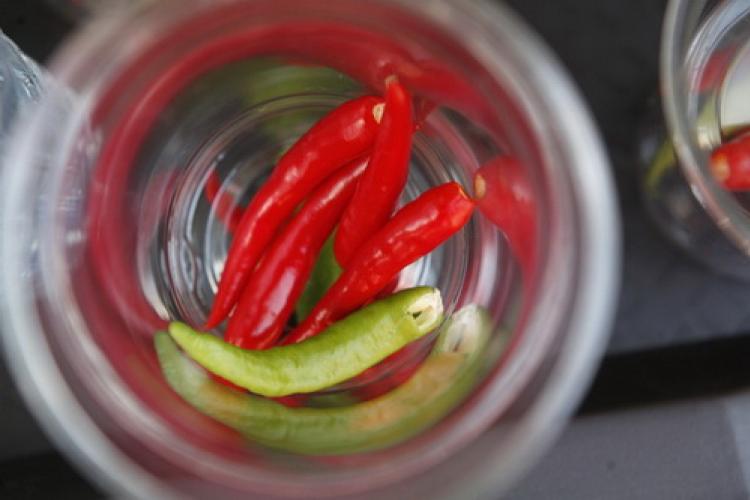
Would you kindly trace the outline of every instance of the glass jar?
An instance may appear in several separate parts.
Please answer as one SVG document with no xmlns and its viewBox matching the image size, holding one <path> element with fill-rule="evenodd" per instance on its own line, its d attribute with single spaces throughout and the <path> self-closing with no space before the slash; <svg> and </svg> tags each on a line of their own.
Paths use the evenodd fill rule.
<svg viewBox="0 0 750 500">
<path fill-rule="evenodd" d="M 56 442 L 74 458 L 83 472 L 113 491 L 150 499 L 174 494 L 192 496 L 415 498 L 495 495 L 507 489 L 550 444 L 580 400 L 605 345 L 619 278 L 619 224 L 607 160 L 585 107 L 559 65 L 533 34 L 506 8 L 485 2 L 380 0 L 375 2 L 266 0 L 174 1 L 108 12 L 80 29 L 55 57 L 50 67 L 56 82 L 19 132 L 4 167 L 1 248 L 4 337 L 13 372 L 25 397 Z M 493 225 L 491 199 L 457 236 L 401 273 L 398 287 L 427 284 L 440 288 L 449 318 L 471 309 L 486 311 L 489 340 L 477 357 L 482 373 L 460 399 L 416 435 L 381 449 L 323 457 L 263 449 L 196 411 L 168 389 L 151 345 L 154 332 L 175 318 L 200 325 L 210 305 L 231 237 L 231 216 L 244 205 L 284 150 L 320 116 L 350 96 L 382 91 L 384 78 L 394 74 L 412 91 L 421 126 L 414 139 L 410 178 L 401 203 L 442 182 L 457 180 L 470 191 L 477 168 L 496 173 L 526 212 L 522 229 Z M 511 177 L 494 167 L 509 157 L 516 166 Z M 336 390 L 348 398 L 357 388 L 344 384 Z M 335 407 L 358 404 L 345 397 Z M 403 363 L 420 362 L 420 352 Z"/>
<path fill-rule="evenodd" d="M 660 68 L 661 96 L 667 130 L 666 137 L 650 136 L 643 142 L 645 159 L 642 180 L 642 189 L 646 206 L 662 230 L 693 257 L 720 273 L 743 280 L 750 279 L 750 219 L 748 215 L 749 200 L 746 193 L 732 193 L 722 188 L 712 175 L 709 159 L 712 150 L 741 130 L 745 129 L 750 121 L 750 111 L 745 103 L 746 75 L 750 60 L 747 49 L 750 34 L 747 21 L 750 11 L 744 1 L 701 1 L 671 0 L 668 6 L 663 27 Z"/>
<path fill-rule="evenodd" d="M 42 73 L 36 63 L 22 53 L 18 47 L 4 34 L 0 31 L 0 155 L 4 156 L 9 134 L 17 120 L 25 116 L 26 106 L 38 99 L 43 90 L 43 78 Z"/>
</svg>

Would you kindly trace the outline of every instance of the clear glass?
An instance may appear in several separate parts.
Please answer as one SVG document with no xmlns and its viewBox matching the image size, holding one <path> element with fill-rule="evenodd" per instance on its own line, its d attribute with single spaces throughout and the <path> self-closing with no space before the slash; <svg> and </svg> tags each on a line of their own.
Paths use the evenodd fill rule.
<svg viewBox="0 0 750 500">
<path fill-rule="evenodd" d="M 589 116 L 564 72 L 535 37 L 505 8 L 486 2 L 380 0 L 365 4 L 349 0 L 315 1 L 266 0 L 174 1 L 108 11 L 80 30 L 55 57 L 50 68 L 56 82 L 18 134 L 3 172 L 1 263 L 5 345 L 21 390 L 48 430 L 90 476 L 116 492 L 147 498 L 178 494 L 190 496 L 411 498 L 498 496 L 548 447 L 580 400 L 605 344 L 619 275 L 619 224 L 607 160 Z M 412 91 L 424 124 L 415 136 L 410 177 L 401 204 L 442 181 L 456 180 L 471 188 L 474 171 L 501 156 L 513 156 L 521 167 L 508 182 L 533 209 L 527 228 L 502 231 L 481 213 L 437 251 L 411 265 L 400 275 L 399 288 L 428 283 L 441 288 L 448 317 L 476 307 L 488 313 L 490 340 L 476 359 L 482 374 L 440 418 L 417 435 L 378 450 L 325 457 L 290 453 L 258 446 L 197 412 L 169 390 L 156 361 L 151 337 L 170 318 L 198 324 L 205 318 L 231 237 L 231 216 L 247 201 L 281 153 L 323 113 L 349 97 L 382 90 L 383 79 L 394 72 Z M 334 387 L 336 408 L 352 406 L 351 396 L 378 380 Z M 420 361 L 421 351 L 390 370 Z"/>
<path fill-rule="evenodd" d="M 746 194 L 726 192 L 715 180 L 709 168 L 709 155 L 713 149 L 746 127 L 750 121 L 750 110 L 746 100 L 750 62 L 750 7 L 742 0 L 711 1 L 671 0 L 666 13 L 662 39 L 661 68 L 661 92 L 667 132 L 660 131 L 658 126 L 646 132 L 642 141 L 643 175 L 642 187 L 646 206 L 662 229 L 691 255 L 723 274 L 745 280 L 750 279 L 750 220 L 748 212 L 750 200 Z"/>
<path fill-rule="evenodd" d="M 34 61 L 25 56 L 11 40 L 0 31 L 0 157 L 4 156 L 9 134 L 17 120 L 24 117 L 26 106 L 39 98 L 43 87 L 41 71 Z"/>
</svg>

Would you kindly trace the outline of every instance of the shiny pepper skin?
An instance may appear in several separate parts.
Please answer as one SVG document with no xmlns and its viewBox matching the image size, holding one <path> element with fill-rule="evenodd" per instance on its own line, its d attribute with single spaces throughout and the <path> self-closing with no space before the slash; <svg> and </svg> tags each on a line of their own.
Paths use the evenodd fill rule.
<svg viewBox="0 0 750 500">
<path fill-rule="evenodd" d="M 365 96 L 346 102 L 321 119 L 282 156 L 269 179 L 255 195 L 245 210 L 229 250 L 212 308 L 204 328 L 213 328 L 223 321 L 235 305 L 258 261 L 279 227 L 303 199 L 307 197 L 318 184 L 345 164 L 361 156 L 369 151 L 374 141 L 382 111 L 382 99 L 372 96 Z"/>
<path fill-rule="evenodd" d="M 372 300 L 405 267 L 433 250 L 462 228 L 469 221 L 474 209 L 474 203 L 457 183 L 450 182 L 431 189 L 400 209 L 385 226 L 360 247 L 345 270 L 304 321 L 282 340 L 283 345 L 302 341 L 315 335 L 334 322 Z"/>
<path fill-rule="evenodd" d="M 741 191 L 750 190 L 750 133 L 746 133 L 734 139 L 721 145 L 714 150 L 710 158 L 710 164 L 711 170 L 716 180 L 726 189 L 733 191 Z"/>
</svg>

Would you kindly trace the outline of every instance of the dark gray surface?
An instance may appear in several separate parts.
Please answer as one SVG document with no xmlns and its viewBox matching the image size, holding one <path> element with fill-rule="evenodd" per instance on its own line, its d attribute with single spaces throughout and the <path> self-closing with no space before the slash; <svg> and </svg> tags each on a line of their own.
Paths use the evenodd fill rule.
<svg viewBox="0 0 750 500">
<path fill-rule="evenodd" d="M 25 407 L 10 377 L 2 363 L 0 364 L 0 464 L 4 461 L 49 451 L 51 446 Z"/>
<path fill-rule="evenodd" d="M 737 431 L 729 413 L 734 405 L 744 402 L 742 395 L 729 398 L 691 402 L 580 418 L 573 422 L 555 448 L 509 496 L 509 500 L 554 499 L 559 500 L 603 499 L 611 500 L 746 499 L 750 496 L 737 450 Z"/>
</svg>

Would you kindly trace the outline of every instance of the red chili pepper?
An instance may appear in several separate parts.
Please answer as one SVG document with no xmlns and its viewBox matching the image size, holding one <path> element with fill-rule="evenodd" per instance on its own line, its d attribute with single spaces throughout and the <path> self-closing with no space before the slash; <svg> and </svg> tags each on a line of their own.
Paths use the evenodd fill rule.
<svg viewBox="0 0 750 500">
<path fill-rule="evenodd" d="M 366 370 L 350 380 L 347 384 L 355 384 L 359 386 L 351 391 L 357 398 L 364 401 L 378 397 L 389 392 L 408 380 L 421 366 L 421 362 L 429 353 L 430 345 L 423 342 L 413 342 L 385 359 L 376 365 Z"/>
<path fill-rule="evenodd" d="M 174 48 L 196 40 L 196 33 L 210 33 L 234 20 L 254 15 L 258 5 L 245 3 L 209 7 L 200 15 L 168 28 L 156 42 L 149 44 L 137 57 L 131 58 L 104 88 L 92 115 L 93 126 L 102 128 L 104 142 L 96 165 L 88 207 L 90 242 L 89 254 L 99 282 L 105 288 L 115 274 L 119 283 L 117 290 L 107 289 L 122 316 L 139 332 L 146 335 L 166 325 L 145 297 L 132 266 L 133 259 L 123 242 L 132 238 L 123 238 L 122 228 L 128 226 L 127 198 L 130 175 L 143 143 L 164 110 L 182 90 L 203 74 L 229 63 L 258 56 L 290 56 L 339 69 L 377 91 L 382 91 L 386 75 L 396 74 L 418 99 L 455 109 L 491 130 L 502 130 L 497 113 L 467 75 L 482 72 L 480 64 L 474 62 L 469 71 L 441 65 L 431 59 L 435 56 L 414 45 L 401 44 L 386 34 L 339 24 L 306 21 L 269 26 L 252 24 L 198 44 L 167 66 L 161 64 Z M 158 78 L 142 82 L 144 68 L 160 67 Z"/>
<path fill-rule="evenodd" d="M 352 258 L 349 265 L 304 321 L 282 340 L 282 344 L 297 343 L 315 335 L 331 324 L 369 301 L 383 288 L 406 266 L 437 247 L 464 226 L 473 212 L 474 202 L 468 198 L 459 184 L 450 182 L 429 190 L 400 209 L 391 220 L 365 243 Z"/>
<path fill-rule="evenodd" d="M 278 227 L 291 213 L 298 204 L 323 180 L 340 167 L 368 151 L 372 146 L 380 117 L 381 98 L 366 96 L 346 102 L 324 117 L 296 142 L 294 146 L 280 159 L 270 178 L 256 194 L 246 209 L 235 237 L 231 245 L 210 315 L 205 324 L 206 330 L 215 327 L 229 314 L 253 271 L 261 254 L 274 235 Z"/>
<path fill-rule="evenodd" d="M 357 182 L 367 166 L 367 157 L 354 161 L 331 176 L 313 192 L 302 208 L 274 240 L 256 270 L 251 276 L 230 320 L 225 336 L 226 341 L 246 349 L 263 349 L 272 347 L 281 334 L 308 279 L 322 246 L 332 231 L 355 191 Z"/>
<path fill-rule="evenodd" d="M 474 183 L 475 199 L 479 210 L 506 235 L 511 249 L 517 258 L 527 280 L 530 279 L 530 274 L 534 267 L 534 260 L 536 253 L 536 204 L 522 165 L 519 161 L 511 157 L 498 157 L 484 164 L 474 175 Z"/>
<path fill-rule="evenodd" d="M 306 394 L 301 394 L 297 395 L 269 398 L 288 407 L 299 407 L 303 406 L 306 400 L 307 396 Z M 213 380 L 223 385 L 239 392 L 245 393 L 249 392 L 244 388 L 239 386 L 209 371 L 207 371 L 208 376 Z"/>
<path fill-rule="evenodd" d="M 407 381 L 417 372 L 421 365 L 421 362 L 413 362 L 399 367 L 383 379 L 364 386 L 357 389 L 352 392 L 355 397 L 361 401 L 367 401 L 381 396 L 390 392 Z"/>
<path fill-rule="evenodd" d="M 407 181 L 413 129 L 412 105 L 409 93 L 397 80 L 391 79 L 387 86 L 384 112 L 381 125 L 377 133 L 369 163 L 352 200 L 343 215 L 336 233 L 334 248 L 336 258 L 342 268 L 346 268 L 355 252 L 370 236 L 384 225 L 392 213 L 396 203 Z"/>
<path fill-rule="evenodd" d="M 224 224 L 229 232 L 232 233 L 236 230 L 243 215 L 243 211 L 242 207 L 238 205 L 231 194 L 227 190 L 221 191 L 221 180 L 214 169 L 209 175 L 204 188 L 204 192 L 207 200 L 211 205 L 216 217 Z"/>
<path fill-rule="evenodd" d="M 209 377 L 215 381 L 224 385 L 232 389 L 236 390 L 240 392 L 246 393 L 247 391 L 246 389 L 237 385 L 232 382 L 221 377 L 207 370 Z"/>
<path fill-rule="evenodd" d="M 725 188 L 732 191 L 739 191 L 750 190 L 750 133 L 746 133 L 734 139 L 721 145 L 715 149 L 711 155 L 710 162 L 710 166 L 713 174 L 717 181 Z"/>
<path fill-rule="evenodd" d="M 294 395 L 285 396 L 270 398 L 276 402 L 290 408 L 295 408 L 304 406 L 308 396 L 307 394 L 300 394 Z"/>
</svg>

